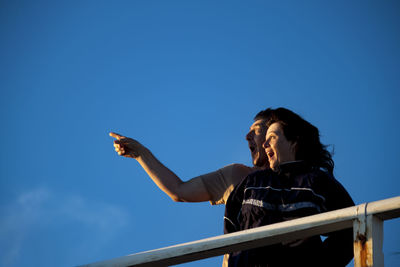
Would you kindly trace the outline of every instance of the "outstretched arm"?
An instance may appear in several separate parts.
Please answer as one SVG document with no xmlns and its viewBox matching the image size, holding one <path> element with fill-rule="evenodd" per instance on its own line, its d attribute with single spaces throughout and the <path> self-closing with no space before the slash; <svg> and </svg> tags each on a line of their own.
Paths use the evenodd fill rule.
<svg viewBox="0 0 400 267">
<path fill-rule="evenodd" d="M 131 138 L 123 136 L 119 134 L 111 132 L 110 136 L 115 138 L 114 144 L 115 150 L 119 155 L 136 159 L 157 186 L 169 196 L 173 200 L 179 202 L 198 202 L 211 200 L 211 197 L 206 188 L 201 178 L 197 177 L 185 182 L 181 180 L 178 176 L 158 160 L 151 152 L 151 151 L 137 141 Z"/>
</svg>

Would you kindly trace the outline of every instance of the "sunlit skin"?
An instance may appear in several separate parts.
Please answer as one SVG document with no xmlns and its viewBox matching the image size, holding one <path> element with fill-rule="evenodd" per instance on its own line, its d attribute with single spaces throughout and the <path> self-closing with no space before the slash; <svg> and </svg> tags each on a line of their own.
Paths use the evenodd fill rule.
<svg viewBox="0 0 400 267">
<path fill-rule="evenodd" d="M 116 152 L 121 156 L 136 159 L 138 162 L 157 186 L 175 201 L 184 202 L 197 202 L 214 200 L 202 179 L 197 177 L 184 181 L 155 157 L 150 150 L 134 139 L 112 132 L 111 131 L 110 136 L 116 139 L 113 144 Z M 250 168 L 240 164 L 230 164 L 220 169 L 232 182 L 232 184 L 221 185 L 226 187 L 223 195 L 219 195 L 218 201 L 225 201 L 219 203 L 225 203 L 228 195 L 236 183 L 253 171 L 263 168 L 268 168 L 268 160 L 262 145 L 265 139 L 266 128 L 264 120 L 257 120 L 250 128 L 249 132 L 246 136 L 255 168 Z M 212 177 L 218 175 L 215 171 L 204 175 L 209 179 L 213 179 Z"/>
<path fill-rule="evenodd" d="M 112 132 L 111 131 L 110 136 L 116 139 L 113 144 L 116 152 L 121 156 L 136 159 L 157 186 L 175 201 L 184 202 L 197 202 L 214 200 L 200 177 L 196 177 L 184 181 L 162 163 L 152 154 L 150 150 L 137 141 L 131 138 Z M 251 127 L 246 139 L 248 140 L 255 168 L 249 168 L 241 164 L 232 164 L 220 169 L 224 173 L 229 176 L 229 180 L 235 183 L 240 181 L 241 178 L 245 177 L 251 172 L 260 168 L 268 168 L 268 163 L 265 151 L 261 148 L 265 137 L 265 123 L 260 123 L 263 121 L 256 121 Z M 225 203 L 226 199 L 235 184 L 227 184 L 224 195 L 220 195 L 219 201 L 225 201 L 219 203 Z M 212 172 L 204 175 L 211 178 L 216 173 Z"/>
<path fill-rule="evenodd" d="M 257 167 L 264 167 L 264 165 L 268 163 L 268 159 L 263 148 L 263 144 L 265 140 L 266 129 L 265 120 L 260 119 L 255 121 L 251 126 L 249 131 L 246 136 L 251 154 L 253 165 Z M 111 131 L 110 136 L 115 138 L 114 145 L 115 151 L 121 156 L 133 158 L 137 158 L 140 154 L 140 152 L 145 148 L 139 142 L 131 138 L 112 132 Z"/>
<path fill-rule="evenodd" d="M 142 145 L 137 141 L 131 138 L 129 138 L 113 132 L 112 131 L 109 135 L 117 139 L 114 142 L 114 147 L 116 152 L 121 156 L 133 158 L 137 158 L 140 154 L 140 151 L 144 149 L 143 145 Z"/>
<path fill-rule="evenodd" d="M 265 137 L 267 129 L 266 125 L 266 121 L 262 119 L 259 119 L 254 122 L 251 126 L 249 131 L 246 136 L 251 154 L 253 165 L 257 167 L 265 167 L 266 164 L 268 164 L 268 160 L 267 156 L 263 147 L 263 143 L 265 142 Z"/>
<path fill-rule="evenodd" d="M 279 123 L 273 123 L 268 129 L 266 134 L 265 141 L 263 145 L 264 149 L 269 161 L 270 169 L 276 170 L 279 165 L 286 162 L 294 161 L 296 160 L 295 155 L 295 143 L 287 140 Z"/>
</svg>

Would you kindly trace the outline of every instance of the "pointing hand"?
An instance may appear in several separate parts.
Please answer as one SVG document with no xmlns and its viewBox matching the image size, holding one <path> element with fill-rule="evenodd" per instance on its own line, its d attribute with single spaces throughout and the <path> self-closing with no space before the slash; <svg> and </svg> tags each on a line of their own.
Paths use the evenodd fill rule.
<svg viewBox="0 0 400 267">
<path fill-rule="evenodd" d="M 136 158 L 140 155 L 140 151 L 144 148 L 139 142 L 131 138 L 112 132 L 110 132 L 109 135 L 117 140 L 114 141 L 114 147 L 116 152 L 120 155 L 125 157 Z"/>
</svg>

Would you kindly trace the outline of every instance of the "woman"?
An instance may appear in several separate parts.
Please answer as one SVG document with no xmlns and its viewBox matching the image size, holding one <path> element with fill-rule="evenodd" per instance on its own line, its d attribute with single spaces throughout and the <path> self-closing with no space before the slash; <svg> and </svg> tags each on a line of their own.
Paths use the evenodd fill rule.
<svg viewBox="0 0 400 267">
<path fill-rule="evenodd" d="M 352 206 L 354 203 L 345 189 L 333 176 L 334 163 L 331 155 L 320 141 L 318 129 L 295 113 L 285 108 L 273 109 L 267 124 L 268 128 L 264 145 L 271 169 L 259 171 L 251 174 L 236 187 L 228 199 L 226 207 L 224 226 L 225 233 L 229 233 L 293 219 Z M 352 237 L 352 231 L 349 229 L 328 234 L 323 242 L 319 235 L 308 238 L 230 254 L 229 261 L 229 266 L 345 266 L 353 258 Z"/>
</svg>

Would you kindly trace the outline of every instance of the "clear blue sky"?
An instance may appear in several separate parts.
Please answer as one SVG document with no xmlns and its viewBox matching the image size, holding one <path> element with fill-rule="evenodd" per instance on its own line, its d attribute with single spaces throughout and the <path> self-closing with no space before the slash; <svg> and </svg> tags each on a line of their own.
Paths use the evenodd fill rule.
<svg viewBox="0 0 400 267">
<path fill-rule="evenodd" d="M 255 114 L 263 108 L 284 106 L 293 110 L 320 128 L 323 142 L 335 146 L 336 178 L 345 186 L 357 204 L 400 195 L 399 157 L 400 111 L 400 1 L 227 1 L 23 1 L 0 0 L 0 117 L 1 121 L 0 184 L 0 266 L 74 266 L 222 234 L 224 206 L 212 206 L 208 203 L 174 203 L 153 184 L 135 160 L 117 157 L 107 132 L 114 131 L 135 138 L 150 148 L 158 158 L 185 180 L 235 162 L 251 165 L 247 143 L 244 138 Z M 400 266 L 400 220 L 385 222 L 384 250 L 386 266 Z M 221 257 L 184 265 L 187 266 L 220 266 Z"/>
</svg>

